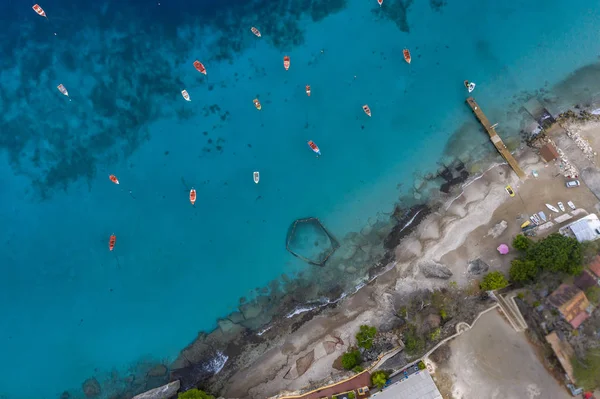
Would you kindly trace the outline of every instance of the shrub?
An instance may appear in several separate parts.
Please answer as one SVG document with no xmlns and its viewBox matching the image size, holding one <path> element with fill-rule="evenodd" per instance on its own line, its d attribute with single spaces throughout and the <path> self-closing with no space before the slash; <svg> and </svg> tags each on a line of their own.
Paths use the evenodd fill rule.
<svg viewBox="0 0 600 399">
<path fill-rule="evenodd" d="M 562 236 L 561 234 L 553 233 L 544 239 L 532 245 L 527 253 L 526 259 L 534 261 L 537 267 L 543 271 L 558 272 L 562 272 L 574 275 L 581 273 L 583 260 L 581 244 L 574 238 Z"/>
<path fill-rule="evenodd" d="M 383 370 L 379 370 L 377 371 L 371 375 L 371 383 L 381 389 L 383 388 L 388 378 L 388 374 L 384 371 Z"/>
<path fill-rule="evenodd" d="M 600 301 L 600 287 L 596 286 L 593 286 L 588 288 L 585 292 L 586 296 L 590 302 L 591 302 L 595 305 L 598 305 Z"/>
<path fill-rule="evenodd" d="M 480 284 L 481 289 L 487 291 L 491 290 L 495 290 L 503 288 L 507 286 L 508 282 L 505 277 L 502 273 L 498 271 L 488 273 Z"/>
<path fill-rule="evenodd" d="M 526 251 L 533 245 L 533 241 L 527 237 L 521 234 L 519 234 L 513 239 L 512 246 L 516 249 L 520 251 Z"/>
<path fill-rule="evenodd" d="M 205 392 L 201 390 L 197 389 L 194 388 L 184 392 L 178 394 L 178 399 L 214 399 L 214 396 L 210 395 Z"/>
<path fill-rule="evenodd" d="M 574 375 L 579 386 L 583 387 L 587 390 L 593 390 L 600 387 L 600 349 L 599 348 L 588 350 L 583 359 L 579 359 L 575 357 L 572 360 Z"/>
<path fill-rule="evenodd" d="M 418 366 L 419 370 L 424 370 L 426 367 L 425 363 L 421 360 L 420 362 L 419 360 Z"/>
<path fill-rule="evenodd" d="M 435 330 L 430 333 L 430 340 L 433 341 L 437 340 L 441 334 L 441 330 L 440 328 L 436 328 Z"/>
<path fill-rule="evenodd" d="M 533 307 L 537 308 L 538 307 L 541 305 L 541 301 L 537 300 L 533 302 Z"/>
<path fill-rule="evenodd" d="M 359 373 L 365 370 L 364 369 L 364 368 L 359 365 L 358 365 L 354 367 L 353 366 L 352 371 L 358 374 Z"/>
<path fill-rule="evenodd" d="M 354 392 L 350 392 L 347 394 L 347 398 L 350 399 L 355 399 L 356 396 Z"/>
<path fill-rule="evenodd" d="M 536 278 L 538 274 L 539 270 L 535 262 L 531 260 L 524 260 L 516 259 L 511 262 L 511 267 L 509 271 L 509 275 L 511 280 L 515 282 L 523 282 L 532 280 Z"/>
<path fill-rule="evenodd" d="M 358 346 L 368 350 L 371 349 L 375 335 L 377 334 L 377 329 L 374 327 L 365 325 L 361 325 L 359 331 L 356 335 Z"/>
<path fill-rule="evenodd" d="M 442 320 L 446 320 L 448 316 L 447 317 L 447 313 L 446 310 L 442 308 L 441 310 L 440 308 L 439 314 L 442 319 Z"/>
<path fill-rule="evenodd" d="M 412 356 L 413 355 L 418 354 L 424 350 L 425 346 L 425 339 L 418 335 L 417 335 L 415 325 L 410 325 L 404 334 L 405 351 L 408 355 Z"/>
<path fill-rule="evenodd" d="M 341 362 L 342 362 L 342 366 L 347 370 L 351 370 L 361 362 L 361 356 L 359 351 L 357 350 L 353 350 L 355 351 L 350 351 L 343 354 Z"/>
</svg>

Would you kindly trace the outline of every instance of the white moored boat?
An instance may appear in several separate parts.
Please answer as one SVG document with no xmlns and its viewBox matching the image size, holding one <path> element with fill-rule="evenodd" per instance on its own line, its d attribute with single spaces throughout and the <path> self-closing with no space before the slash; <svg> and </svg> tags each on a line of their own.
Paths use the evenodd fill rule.
<svg viewBox="0 0 600 399">
<path fill-rule="evenodd" d="M 567 204 L 572 210 L 575 210 L 576 208 L 573 202 L 572 201 L 568 201 Z"/>
<path fill-rule="evenodd" d="M 548 209 L 554 212 L 558 212 L 557 213 L 559 212 L 558 209 L 551 205 L 546 203 L 547 204 L 545 204 Z"/>
<path fill-rule="evenodd" d="M 543 211 L 539 211 L 541 212 L 538 212 L 539 217 L 544 221 L 542 222 L 546 222 L 547 220 L 547 218 L 544 212 Z"/>
<path fill-rule="evenodd" d="M 255 183 L 258 184 L 260 179 L 260 175 L 258 171 L 254 171 L 256 172 L 253 172 L 253 178 Z"/>
<path fill-rule="evenodd" d="M 560 210 L 564 212 L 565 210 L 565 208 L 562 202 L 558 202 L 558 206 Z"/>
</svg>

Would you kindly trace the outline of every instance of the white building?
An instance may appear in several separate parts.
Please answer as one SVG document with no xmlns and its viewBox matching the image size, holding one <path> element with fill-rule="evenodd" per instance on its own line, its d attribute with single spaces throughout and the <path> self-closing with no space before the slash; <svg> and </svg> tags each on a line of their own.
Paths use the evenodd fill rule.
<svg viewBox="0 0 600 399">
<path fill-rule="evenodd" d="M 581 243 L 585 241 L 593 241 L 600 238 L 600 220 L 596 214 L 590 214 L 559 229 L 559 233 L 565 236 L 576 238 Z"/>
</svg>

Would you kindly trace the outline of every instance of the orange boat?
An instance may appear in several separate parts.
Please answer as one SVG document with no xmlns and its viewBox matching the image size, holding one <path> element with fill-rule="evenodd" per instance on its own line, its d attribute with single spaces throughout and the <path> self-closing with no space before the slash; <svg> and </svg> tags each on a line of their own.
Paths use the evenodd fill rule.
<svg viewBox="0 0 600 399">
<path fill-rule="evenodd" d="M 290 57 L 286 55 L 286 56 L 283 57 L 283 63 L 285 70 L 289 70 L 290 64 Z"/>
<path fill-rule="evenodd" d="M 258 37 L 261 37 L 261 33 L 260 32 L 257 28 L 253 27 L 251 27 L 251 29 L 252 33 Z"/>
<path fill-rule="evenodd" d="M 318 155 L 322 155 L 321 154 L 319 147 L 311 140 L 309 140 L 308 143 L 309 146 L 312 150 L 314 152 Z"/>
<path fill-rule="evenodd" d="M 411 63 L 411 55 L 408 49 L 404 49 L 403 51 L 403 55 L 406 62 L 409 64 Z"/>
<path fill-rule="evenodd" d="M 372 116 L 371 111 L 368 105 L 363 105 L 363 107 L 362 107 L 365 113 L 370 117 Z"/>
<path fill-rule="evenodd" d="M 114 183 L 118 185 L 119 183 L 120 185 L 119 181 L 115 175 L 111 174 L 110 176 L 109 174 L 109 179 Z"/>
<path fill-rule="evenodd" d="M 193 187 L 190 191 L 189 197 L 190 201 L 191 204 L 194 205 L 196 201 L 197 196 L 196 191 Z"/>
<path fill-rule="evenodd" d="M 258 99 L 254 99 L 253 102 L 257 110 L 261 110 L 261 104 Z"/>
<path fill-rule="evenodd" d="M 377 1 L 381 8 L 383 1 L 384 0 L 377 0 Z"/>
<path fill-rule="evenodd" d="M 33 10 L 39 15 L 43 17 L 47 18 L 47 17 L 43 9 L 37 4 L 36 4 L 32 6 Z"/>
<path fill-rule="evenodd" d="M 306 92 L 307 96 L 309 96 L 310 98 L 311 92 L 311 87 L 310 85 L 306 85 Z"/>
<path fill-rule="evenodd" d="M 114 248 L 116 243 L 116 235 L 112 234 L 109 239 L 109 250 L 112 251 L 113 251 Z"/>
<path fill-rule="evenodd" d="M 205 74 L 203 75 L 207 75 L 206 69 L 202 63 L 197 60 L 196 60 L 193 65 L 199 72 Z"/>
</svg>

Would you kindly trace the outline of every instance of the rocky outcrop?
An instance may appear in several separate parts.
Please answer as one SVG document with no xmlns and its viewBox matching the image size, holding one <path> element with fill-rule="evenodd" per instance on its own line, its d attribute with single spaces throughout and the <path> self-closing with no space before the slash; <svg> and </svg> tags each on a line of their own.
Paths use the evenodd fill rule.
<svg viewBox="0 0 600 399">
<path fill-rule="evenodd" d="M 82 386 L 83 391 L 87 398 L 93 398 L 99 396 L 101 393 L 101 387 L 97 379 L 95 378 L 90 378 L 86 380 L 85 380 Z"/>
<path fill-rule="evenodd" d="M 160 364 L 153 367 L 148 371 L 147 376 L 150 377 L 162 377 L 166 375 L 168 371 L 167 367 L 164 365 Z"/>
<path fill-rule="evenodd" d="M 175 396 L 180 387 L 180 382 L 181 381 L 177 380 L 170 383 L 160 387 L 151 390 L 135 396 L 133 399 L 168 399 Z"/>
<path fill-rule="evenodd" d="M 497 224 L 488 231 L 488 235 L 494 237 L 492 238 L 497 238 L 506 230 L 507 226 L 507 222 L 503 220 Z"/>
<path fill-rule="evenodd" d="M 489 269 L 489 265 L 480 259 L 476 259 L 468 263 L 468 265 L 467 270 L 470 275 L 479 275 L 488 271 Z"/>
<path fill-rule="evenodd" d="M 433 262 L 419 264 L 419 268 L 425 277 L 432 278 L 448 279 L 452 277 L 453 273 L 448 267 L 439 263 Z"/>
<path fill-rule="evenodd" d="M 312 364 L 314 360 L 315 356 L 314 350 L 312 350 L 300 358 L 296 360 L 296 364 L 297 376 L 299 377 L 303 375 L 310 367 Z"/>
</svg>

